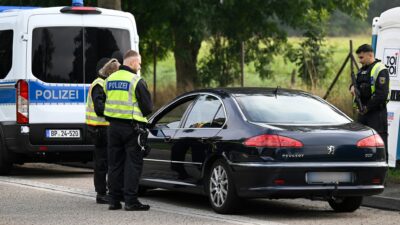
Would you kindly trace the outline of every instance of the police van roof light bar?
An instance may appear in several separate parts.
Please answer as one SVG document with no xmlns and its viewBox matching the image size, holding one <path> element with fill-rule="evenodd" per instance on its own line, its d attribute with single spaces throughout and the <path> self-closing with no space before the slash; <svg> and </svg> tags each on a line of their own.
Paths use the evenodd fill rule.
<svg viewBox="0 0 400 225">
<path fill-rule="evenodd" d="M 101 14 L 101 11 L 98 9 L 94 7 L 75 6 L 74 6 L 70 7 L 65 7 L 60 10 L 61 13 L 81 14 Z"/>
<path fill-rule="evenodd" d="M 84 1 L 82 0 L 72 0 L 72 7 L 65 7 L 60 10 L 62 13 L 81 14 L 101 14 L 101 11 L 94 7 L 84 7 Z"/>
<path fill-rule="evenodd" d="M 83 0 L 72 0 L 72 6 L 84 6 L 84 4 Z"/>
</svg>

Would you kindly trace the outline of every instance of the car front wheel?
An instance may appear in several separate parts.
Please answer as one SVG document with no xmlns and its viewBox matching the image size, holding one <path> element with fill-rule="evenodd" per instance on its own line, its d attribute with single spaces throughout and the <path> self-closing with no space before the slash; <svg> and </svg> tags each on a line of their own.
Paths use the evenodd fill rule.
<svg viewBox="0 0 400 225">
<path fill-rule="evenodd" d="M 358 209 L 361 206 L 363 198 L 364 197 L 358 196 L 354 197 L 336 197 L 329 200 L 328 201 L 329 205 L 337 212 L 353 212 Z"/>
<path fill-rule="evenodd" d="M 218 160 L 213 163 L 208 178 L 208 196 L 212 207 L 217 213 L 226 214 L 234 212 L 237 208 L 238 203 L 239 199 L 236 192 L 232 177 L 227 165 L 223 160 Z"/>
</svg>

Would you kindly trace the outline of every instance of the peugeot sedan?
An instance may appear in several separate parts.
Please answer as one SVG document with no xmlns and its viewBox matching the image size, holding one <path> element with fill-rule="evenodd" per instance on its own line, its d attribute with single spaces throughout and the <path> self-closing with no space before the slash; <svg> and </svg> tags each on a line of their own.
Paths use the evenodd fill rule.
<svg viewBox="0 0 400 225">
<path fill-rule="evenodd" d="M 150 119 L 150 132 L 148 141 L 152 149 L 149 155 L 145 158 L 140 187 L 141 191 L 151 188 L 162 188 L 207 195 L 213 209 L 219 213 L 231 213 L 238 209 L 240 200 L 246 198 L 316 198 L 326 200 L 336 212 L 352 212 L 359 208 L 364 196 L 379 194 L 384 190 L 384 184 L 387 168 L 384 143 L 378 134 L 372 129 L 355 122 L 335 107 L 317 96 L 301 91 L 281 89 L 255 88 L 220 88 L 195 91 L 181 95 L 155 113 Z"/>
</svg>

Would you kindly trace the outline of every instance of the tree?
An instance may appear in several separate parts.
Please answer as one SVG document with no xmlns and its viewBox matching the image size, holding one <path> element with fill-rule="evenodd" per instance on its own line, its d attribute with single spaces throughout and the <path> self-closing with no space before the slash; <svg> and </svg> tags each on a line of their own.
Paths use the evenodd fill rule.
<svg viewBox="0 0 400 225">
<path fill-rule="evenodd" d="M 97 0 L 97 4 L 99 8 L 100 7 L 110 9 L 121 10 L 121 0 Z"/>
<path fill-rule="evenodd" d="M 281 53 L 286 41 L 286 33 L 283 28 L 287 26 L 307 30 L 310 18 L 310 11 L 318 15 L 325 13 L 329 15 L 336 9 L 356 17 L 362 18 L 366 16 L 369 0 L 319 0 L 297 1 L 233 0 L 218 1 L 214 0 L 171 0 L 167 1 L 155 0 L 150 4 L 144 0 L 138 0 L 133 4 L 125 3 L 131 7 L 122 9 L 132 12 L 136 17 L 142 40 L 149 37 L 148 34 L 153 33 L 152 40 L 162 40 L 161 43 L 166 43 L 165 48 L 173 51 L 176 63 L 177 81 L 177 87 L 180 92 L 200 86 L 200 82 L 207 84 L 214 82 L 220 85 L 226 85 L 232 82 L 239 73 L 238 59 L 241 42 L 245 42 L 246 50 L 246 63 L 253 62 L 262 79 L 271 75 L 270 63 L 274 54 Z M 210 53 L 205 60 L 198 62 L 198 55 L 201 43 L 207 39 L 211 44 Z M 160 28 L 157 35 L 152 31 L 152 27 Z M 318 40 L 312 44 L 318 44 Z M 197 76 L 199 71 L 201 76 Z"/>
<path fill-rule="evenodd" d="M 133 13 L 137 21 L 137 25 L 141 41 L 141 54 L 148 54 L 153 51 L 154 46 L 158 46 L 162 56 L 171 49 L 174 54 L 177 77 L 177 87 L 180 92 L 198 87 L 201 81 L 206 82 L 216 82 L 221 85 L 229 84 L 239 72 L 237 65 L 241 43 L 244 42 L 246 47 L 246 63 L 253 63 L 262 78 L 267 77 L 271 75 L 270 63 L 274 54 L 281 53 L 286 41 L 285 27 L 298 28 L 307 32 L 311 19 L 319 24 L 319 17 L 310 18 L 310 12 L 320 15 L 326 12 L 329 16 L 333 11 L 338 10 L 359 18 L 365 18 L 370 0 L 295 0 L 291 1 L 273 0 L 152 0 L 150 4 L 148 0 L 137 0 L 133 1 L 123 0 L 122 9 Z M 198 63 L 198 56 L 201 45 L 205 40 L 210 40 L 213 56 L 208 56 L 205 61 Z M 39 1 L 41 6 L 60 4 L 58 0 Z M 19 2 L 28 5 L 40 5 L 32 0 L 20 0 Z M 201 78 L 198 74 L 198 65 L 200 66 Z M 98 1 L 86 1 L 90 5 Z M 310 42 L 315 46 L 320 42 Z M 1 2 L 11 2 L 6 0 Z"/>
</svg>

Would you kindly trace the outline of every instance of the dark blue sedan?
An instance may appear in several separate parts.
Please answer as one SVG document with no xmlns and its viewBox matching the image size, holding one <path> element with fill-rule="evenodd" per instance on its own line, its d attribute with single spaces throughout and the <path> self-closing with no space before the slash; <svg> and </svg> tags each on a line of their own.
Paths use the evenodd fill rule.
<svg viewBox="0 0 400 225">
<path fill-rule="evenodd" d="M 336 212 L 352 212 L 359 208 L 364 196 L 379 194 L 384 190 L 384 184 L 387 168 L 384 143 L 378 134 L 373 129 L 354 122 L 337 108 L 320 98 L 305 92 L 281 89 L 253 88 L 222 88 L 194 91 L 181 95 L 158 111 L 150 119 L 151 126 L 149 140 L 152 150 L 145 160 L 141 181 L 141 190 L 152 188 L 163 188 L 208 195 L 213 210 L 219 213 L 231 213 L 239 206 L 240 199 L 247 198 L 311 198 L 325 199 Z"/>
</svg>

